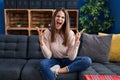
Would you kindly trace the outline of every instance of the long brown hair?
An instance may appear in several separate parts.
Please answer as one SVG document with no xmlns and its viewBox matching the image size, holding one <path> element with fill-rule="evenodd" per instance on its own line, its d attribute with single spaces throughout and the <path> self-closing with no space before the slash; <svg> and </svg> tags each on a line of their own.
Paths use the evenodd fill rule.
<svg viewBox="0 0 120 80">
<path fill-rule="evenodd" d="M 55 35 L 56 31 L 55 24 L 55 18 L 58 12 L 60 11 L 64 12 L 65 16 L 65 21 L 61 29 L 62 34 L 64 38 L 63 45 L 68 46 L 69 44 L 68 35 L 69 37 L 70 28 L 69 15 L 67 11 L 63 8 L 60 8 L 56 10 L 53 15 L 51 25 L 51 31 L 50 29 L 51 33 L 51 42 L 54 42 L 55 40 Z"/>
</svg>

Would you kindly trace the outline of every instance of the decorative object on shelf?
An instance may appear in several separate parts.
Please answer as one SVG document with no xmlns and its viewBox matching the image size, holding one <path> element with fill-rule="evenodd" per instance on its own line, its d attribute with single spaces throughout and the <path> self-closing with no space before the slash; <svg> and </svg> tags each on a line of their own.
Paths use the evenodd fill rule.
<svg viewBox="0 0 120 80">
<path fill-rule="evenodd" d="M 84 0 L 85 4 L 86 5 L 83 5 L 80 9 L 80 16 L 79 21 L 80 19 L 80 24 L 81 28 L 82 28 L 86 29 L 86 33 L 91 33 L 95 34 L 93 33 L 97 34 L 99 32 L 103 32 L 107 30 L 111 27 L 112 27 L 112 26 L 114 22 L 114 18 L 110 17 L 110 12 L 108 8 L 108 4 L 109 0 Z"/>
<path fill-rule="evenodd" d="M 42 28 L 44 27 L 44 22 L 39 22 L 38 26 Z"/>
<path fill-rule="evenodd" d="M 21 27 L 22 26 L 22 22 L 21 21 L 17 21 L 16 23 L 17 27 Z"/>
</svg>

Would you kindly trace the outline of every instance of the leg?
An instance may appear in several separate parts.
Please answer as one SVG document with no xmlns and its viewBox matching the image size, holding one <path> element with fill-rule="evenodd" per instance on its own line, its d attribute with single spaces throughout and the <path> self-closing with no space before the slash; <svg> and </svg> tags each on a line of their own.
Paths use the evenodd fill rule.
<svg viewBox="0 0 120 80">
<path fill-rule="evenodd" d="M 78 57 L 69 65 L 67 67 L 69 71 L 69 72 L 82 71 L 88 68 L 92 63 L 92 62 L 91 58 L 87 57 L 79 57 L 81 56 Z"/>
<path fill-rule="evenodd" d="M 44 60 L 40 61 L 40 70 L 42 74 L 44 80 L 55 80 L 55 74 L 49 69 L 56 64 L 60 64 L 58 60 L 56 59 L 42 59 Z M 46 78 L 46 76 L 47 76 L 47 77 Z"/>
<path fill-rule="evenodd" d="M 59 69 L 58 73 L 65 73 L 69 72 L 80 71 L 84 70 L 90 66 L 92 62 L 90 58 L 88 57 L 77 57 L 75 60 L 71 61 L 68 59 L 64 59 L 63 61 L 65 65 L 69 65 L 65 67 Z"/>
</svg>

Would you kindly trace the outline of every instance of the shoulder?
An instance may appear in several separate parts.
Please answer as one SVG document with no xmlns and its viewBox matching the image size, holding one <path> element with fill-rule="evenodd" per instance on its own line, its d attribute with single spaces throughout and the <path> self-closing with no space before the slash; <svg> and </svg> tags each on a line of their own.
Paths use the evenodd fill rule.
<svg viewBox="0 0 120 80">
<path fill-rule="evenodd" d="M 74 36 L 75 34 L 71 29 L 69 33 L 70 36 Z"/>
<path fill-rule="evenodd" d="M 70 40 L 74 39 L 75 35 L 75 33 L 71 30 L 70 30 L 68 39 L 69 37 Z"/>
<path fill-rule="evenodd" d="M 51 33 L 52 32 L 48 29 L 47 28 L 44 32 L 44 34 L 46 34 L 50 35 Z"/>
<path fill-rule="evenodd" d="M 48 29 L 47 28 L 44 32 L 44 36 L 48 37 L 51 36 L 51 31 Z"/>
</svg>

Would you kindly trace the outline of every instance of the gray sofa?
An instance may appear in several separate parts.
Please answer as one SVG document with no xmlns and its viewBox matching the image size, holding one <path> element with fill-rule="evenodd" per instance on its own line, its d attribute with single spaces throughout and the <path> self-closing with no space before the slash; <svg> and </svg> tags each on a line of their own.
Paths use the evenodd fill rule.
<svg viewBox="0 0 120 80">
<path fill-rule="evenodd" d="M 42 60 L 44 58 L 40 47 L 39 45 L 38 36 L 36 35 L 27 36 L 25 35 L 0 35 L 0 80 L 43 80 L 41 76 L 42 73 L 40 72 L 39 65 L 40 60 Z M 93 61 L 93 64 L 89 68 L 82 72 L 69 73 L 65 74 L 59 74 L 57 78 L 57 80 L 84 80 L 84 75 L 87 74 L 96 74 L 113 75 L 120 75 L 120 62 L 108 62 L 103 63 L 98 61 Z M 81 44 L 79 48 L 78 55 L 78 56 L 81 55 L 82 57 L 81 52 L 84 45 L 84 41 L 83 41 L 85 37 L 84 38 L 84 34 L 81 39 Z"/>
</svg>

